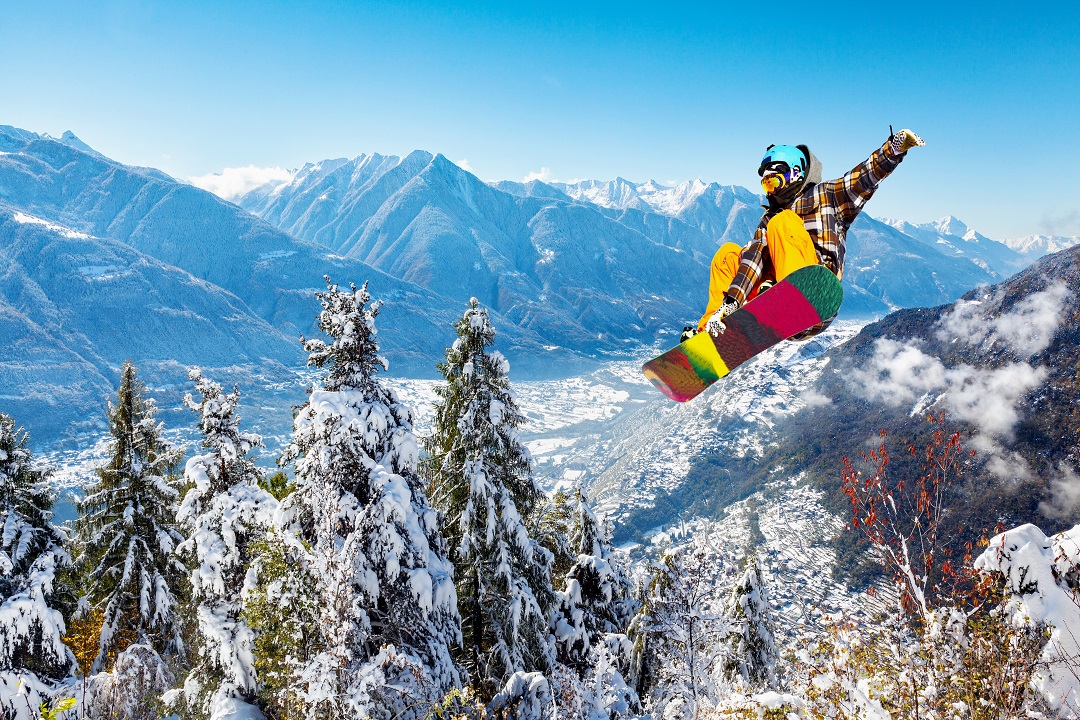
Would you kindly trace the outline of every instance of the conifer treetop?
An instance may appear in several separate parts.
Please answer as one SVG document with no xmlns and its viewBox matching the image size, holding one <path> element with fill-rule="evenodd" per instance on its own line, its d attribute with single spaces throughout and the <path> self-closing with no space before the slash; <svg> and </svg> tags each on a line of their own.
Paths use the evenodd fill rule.
<svg viewBox="0 0 1080 720">
<path fill-rule="evenodd" d="M 194 367 L 189 370 L 189 379 L 195 383 L 195 389 L 202 397 L 201 402 L 195 402 L 191 394 L 186 394 L 184 398 L 185 405 L 194 412 L 199 413 L 199 427 L 203 437 L 201 445 L 220 457 L 224 463 L 232 463 L 244 458 L 254 448 L 263 445 L 261 436 L 251 433 L 244 433 L 239 430 L 239 419 L 236 413 L 239 405 L 240 395 L 238 390 L 234 385 L 233 392 L 224 394 L 221 385 L 203 377 L 202 370 L 198 367 Z"/>
<path fill-rule="evenodd" d="M 0 574 L 23 573 L 47 544 L 62 544 L 64 537 L 61 531 L 51 526 L 53 496 L 46 486 L 50 474 L 49 470 L 35 469 L 28 445 L 28 433 L 22 428 L 16 429 L 14 419 L 0 412 L 0 516 L 4 530 L 0 547 Z"/>
<path fill-rule="evenodd" d="M 328 291 L 320 294 L 319 324 L 331 341 L 304 341 L 312 364 L 326 372 L 295 416 L 292 440 L 278 463 L 295 463 L 296 489 L 281 502 L 275 519 L 290 559 L 295 560 L 298 581 L 313 590 L 317 603 L 307 658 L 296 664 L 293 676 L 304 717 L 367 717 L 376 705 L 385 716 L 413 718 L 418 711 L 402 707 L 399 686 L 412 671 L 406 667 L 388 668 L 385 687 L 370 664 L 381 646 L 424 667 L 425 682 L 440 695 L 461 679 L 450 653 L 461 637 L 452 567 L 438 529 L 438 515 L 429 505 L 416 468 L 419 448 L 411 426 L 412 413 L 375 374 L 387 363 L 377 355 L 374 320 L 380 304 L 371 302 L 366 287 L 342 291 L 328 281 Z M 343 712 L 343 700 L 355 703 Z"/>
<path fill-rule="evenodd" d="M 496 334 L 489 317 L 487 309 L 481 306 L 477 298 L 472 297 L 464 314 L 455 324 L 455 330 L 458 336 L 451 347 L 447 350 L 446 361 L 438 366 L 448 381 L 459 377 L 466 382 L 474 382 L 482 379 L 501 388 L 508 388 L 509 363 L 499 351 L 487 349 L 494 344 Z M 507 418 L 515 423 L 515 427 L 521 423 L 522 418 Z"/>
<path fill-rule="evenodd" d="M 367 479 L 378 464 L 395 473 L 414 474 L 419 452 L 412 426 L 412 412 L 376 375 L 378 369 L 387 367 L 386 360 L 378 355 L 375 322 L 381 302 L 372 302 L 365 283 L 358 291 L 353 284 L 350 291 L 342 291 L 327 278 L 328 290 L 318 294 L 322 309 L 318 317 L 320 326 L 331 338 L 331 342 L 301 339 L 310 354 L 309 365 L 325 369 L 325 375 L 311 390 L 307 402 L 295 416 L 293 441 L 286 447 L 278 461 L 281 467 L 296 460 L 297 485 L 302 488 L 314 477 L 332 478 L 335 485 L 350 492 L 363 504 L 372 496 Z M 324 448 L 316 453 L 308 453 L 315 446 Z"/>
<path fill-rule="evenodd" d="M 278 502 L 258 485 L 261 473 L 246 454 L 261 443 L 260 436 L 240 432 L 236 410 L 240 401 L 237 388 L 225 395 L 220 385 L 203 377 L 199 368 L 192 368 L 189 376 L 203 400 L 196 403 L 189 393 L 184 402 L 199 415 L 205 453 L 193 457 L 186 463 L 185 478 L 190 486 L 177 513 L 188 537 L 176 550 L 191 565 L 190 582 L 192 599 L 196 601 L 198 659 L 184 686 L 189 709 L 208 710 L 217 701 L 254 694 L 258 686 L 252 651 L 254 632 L 242 616 L 247 574 L 251 558 L 251 545 L 270 526 Z"/>
<path fill-rule="evenodd" d="M 544 495 L 532 476 L 532 458 L 516 432 L 524 420 L 511 391 L 507 374 L 509 365 L 500 353 L 488 350 L 496 338 L 487 312 L 474 297 L 455 326 L 457 337 L 439 368 L 447 383 L 435 387 L 441 401 L 436 404 L 432 435 L 427 442 L 431 460 L 427 466 L 436 503 L 443 512 L 442 527 L 455 561 L 455 573 L 464 644 L 462 659 L 481 695 L 491 697 L 516 672 L 548 671 L 555 663 L 555 652 L 546 617 L 553 602 L 550 573 L 552 554 L 531 537 L 528 526 Z"/>
<path fill-rule="evenodd" d="M 323 383 L 327 391 L 366 390 L 375 380 L 376 373 L 380 368 L 385 371 L 389 364 L 378 353 L 377 333 L 374 322 L 382 305 L 381 301 L 371 302 L 367 281 L 358 289 L 350 282 L 349 291 L 342 290 L 325 275 L 327 291 L 315 293 L 322 307 L 318 320 L 319 327 L 332 341 L 328 343 L 321 339 L 301 339 L 304 348 L 309 354 L 308 365 L 320 368 L 329 368 Z"/>
</svg>

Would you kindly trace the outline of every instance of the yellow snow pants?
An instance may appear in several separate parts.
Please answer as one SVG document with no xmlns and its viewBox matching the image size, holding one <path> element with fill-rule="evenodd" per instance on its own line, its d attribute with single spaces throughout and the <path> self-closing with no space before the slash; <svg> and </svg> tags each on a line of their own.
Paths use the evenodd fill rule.
<svg viewBox="0 0 1080 720">
<path fill-rule="evenodd" d="M 812 239 L 804 226 L 802 218 L 792 210 L 784 210 L 773 217 L 766 227 L 766 246 L 777 283 L 799 268 L 819 264 Z M 714 256 L 710 267 L 709 300 L 706 311 L 699 322 L 698 330 L 704 330 L 708 320 L 722 304 L 727 291 L 738 272 L 742 249 L 739 245 L 729 242 L 720 247 Z M 752 299 L 756 294 L 756 286 L 747 299 Z"/>
</svg>

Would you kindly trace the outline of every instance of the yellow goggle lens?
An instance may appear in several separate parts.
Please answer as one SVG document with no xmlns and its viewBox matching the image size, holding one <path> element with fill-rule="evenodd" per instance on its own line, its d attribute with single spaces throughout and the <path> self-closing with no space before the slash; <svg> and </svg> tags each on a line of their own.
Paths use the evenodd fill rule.
<svg viewBox="0 0 1080 720">
<path fill-rule="evenodd" d="M 766 194 L 771 194 L 782 187 L 784 184 L 784 179 L 782 175 L 776 174 L 772 174 L 762 177 L 761 184 Z"/>
</svg>

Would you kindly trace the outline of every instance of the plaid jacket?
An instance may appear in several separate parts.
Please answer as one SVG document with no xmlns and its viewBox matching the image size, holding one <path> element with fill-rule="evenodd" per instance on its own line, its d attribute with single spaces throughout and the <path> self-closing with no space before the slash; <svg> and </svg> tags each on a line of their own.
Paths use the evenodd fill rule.
<svg viewBox="0 0 1080 720">
<path fill-rule="evenodd" d="M 887 142 L 865 161 L 838 179 L 813 185 L 798 196 L 790 208 L 804 220 L 804 226 L 813 240 L 819 263 L 828 267 L 841 279 L 843 275 L 846 231 L 880 184 L 902 161 L 903 155 L 894 155 Z M 726 293 L 743 305 L 759 281 L 773 272 L 767 251 L 766 226 L 777 210 L 768 210 L 762 218 L 752 240 L 742 251 L 739 270 Z"/>
</svg>

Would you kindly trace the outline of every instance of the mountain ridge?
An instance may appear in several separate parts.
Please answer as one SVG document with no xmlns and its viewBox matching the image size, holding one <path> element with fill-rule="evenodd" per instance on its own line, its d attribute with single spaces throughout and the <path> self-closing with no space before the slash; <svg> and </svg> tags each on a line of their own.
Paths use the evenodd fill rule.
<svg viewBox="0 0 1080 720">
<path fill-rule="evenodd" d="M 539 181 L 485 183 L 439 154 L 412 153 L 413 167 L 397 157 L 388 160 L 396 165 L 373 183 L 353 181 L 344 170 L 321 176 L 318 183 L 307 183 L 297 174 L 290 182 L 257 189 L 235 202 L 272 222 L 286 206 L 294 218 L 317 219 L 319 223 L 303 225 L 282 221 L 281 227 L 314 242 L 328 242 L 335 251 L 366 261 L 388 273 L 456 299 L 464 299 L 468 286 L 488 288 L 480 300 L 523 321 L 552 341 L 568 332 L 574 343 L 604 337 L 613 322 L 629 330 L 633 341 L 647 343 L 698 317 L 705 302 L 709 261 L 720 243 L 745 243 L 759 223 L 761 196 L 739 187 L 693 181 L 672 187 L 628 181 L 561 183 Z M 849 232 L 849 260 L 858 270 L 845 276 L 844 317 L 878 316 L 899 307 L 950 301 L 972 286 L 1001 279 L 988 263 L 955 253 L 942 254 L 931 243 L 911 244 L 912 239 L 863 214 Z M 621 274 L 654 281 L 607 288 L 584 299 L 580 289 L 595 284 L 594 278 Z M 603 268 L 589 265 L 583 252 L 560 254 L 570 236 L 591 255 L 611 259 Z M 859 261 L 858 247 L 884 248 L 888 262 L 877 264 Z M 577 316 L 583 303 L 611 308 L 594 322 Z M 438 278 L 434 268 L 453 268 L 453 281 Z M 547 304 L 553 304 L 563 327 L 549 318 Z M 631 265 L 611 249 L 628 247 Z M 666 299 L 660 306 L 647 301 L 653 297 Z M 360 163 L 373 156 L 362 155 L 349 162 Z M 665 268 L 674 269 L 674 276 L 664 276 Z M 893 261 L 907 257 L 906 266 Z M 471 263 L 457 263 L 467 255 Z"/>
</svg>

